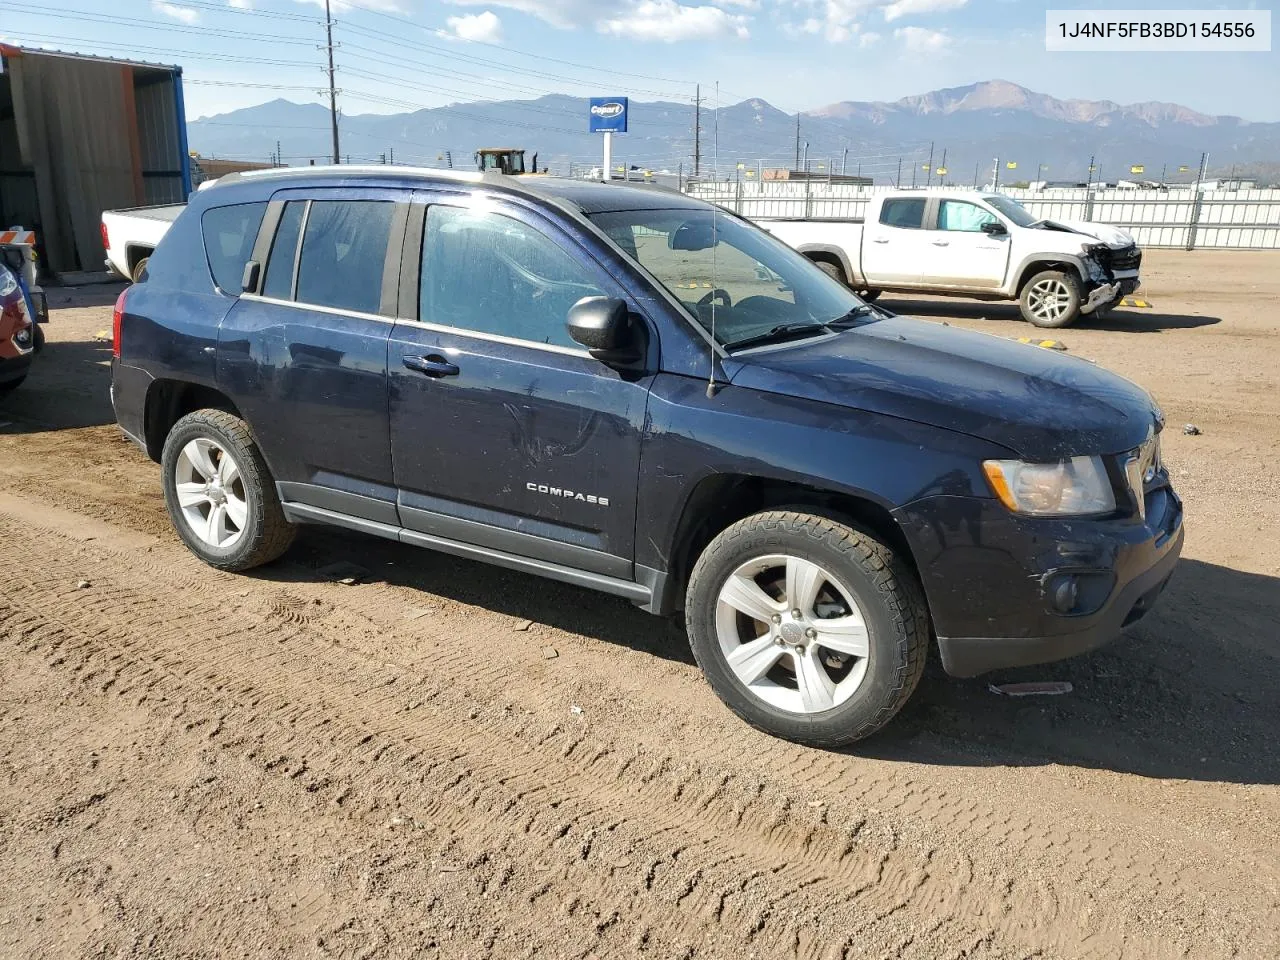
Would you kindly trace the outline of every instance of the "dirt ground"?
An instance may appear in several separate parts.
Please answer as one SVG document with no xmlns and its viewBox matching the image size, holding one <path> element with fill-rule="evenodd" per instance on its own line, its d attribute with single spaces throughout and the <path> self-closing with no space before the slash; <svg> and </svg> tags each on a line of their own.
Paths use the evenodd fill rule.
<svg viewBox="0 0 1280 960">
<path fill-rule="evenodd" d="M 26 385 L 0 407 L 0 957 L 895 958 L 1276 958 L 1280 947 L 1280 254 L 1151 251 L 1144 269 L 1152 310 L 1129 309 L 1060 334 L 1072 354 L 1096 360 L 1153 390 L 1169 418 L 1164 451 L 1187 507 L 1185 556 L 1160 607 L 1114 644 L 1088 657 L 993 678 L 1070 680 L 1070 696 L 1019 700 L 992 695 L 987 680 L 951 681 L 932 667 L 907 710 L 883 734 L 845 753 L 823 753 L 770 739 L 732 718 L 702 682 L 678 629 L 606 596 L 355 535 L 309 528 L 284 560 L 247 575 L 225 575 L 201 565 L 170 532 L 156 466 L 119 435 L 109 407 L 108 331 L 116 287 L 53 291 L 49 344 Z M 1006 336 L 1031 335 L 1011 305 L 885 298 L 890 308 Z M 370 571 L 358 586 L 330 582 L 321 570 L 343 560 Z"/>
</svg>

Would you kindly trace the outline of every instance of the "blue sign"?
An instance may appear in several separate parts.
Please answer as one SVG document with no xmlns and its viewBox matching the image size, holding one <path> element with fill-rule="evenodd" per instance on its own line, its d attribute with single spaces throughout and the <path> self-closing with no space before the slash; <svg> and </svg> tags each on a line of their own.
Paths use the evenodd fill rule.
<svg viewBox="0 0 1280 960">
<path fill-rule="evenodd" d="M 612 132 L 623 133 L 627 131 L 628 97 L 598 97 L 590 99 L 589 118 L 589 132 Z"/>
</svg>

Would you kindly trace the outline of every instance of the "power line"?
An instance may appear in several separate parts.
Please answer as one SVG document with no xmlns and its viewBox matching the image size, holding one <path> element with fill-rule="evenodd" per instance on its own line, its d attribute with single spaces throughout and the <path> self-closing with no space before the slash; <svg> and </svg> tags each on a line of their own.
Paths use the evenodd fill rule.
<svg viewBox="0 0 1280 960">
<path fill-rule="evenodd" d="M 126 24 L 134 28 L 171 32 L 188 33 L 232 39 L 295 45 L 309 45 L 309 41 L 268 36 L 253 32 L 203 27 L 103 14 L 95 12 L 58 8 L 48 8 L 18 4 L 10 4 L 7 10 L 59 19 L 68 19 L 89 24 L 96 23 L 115 25 Z"/>
</svg>

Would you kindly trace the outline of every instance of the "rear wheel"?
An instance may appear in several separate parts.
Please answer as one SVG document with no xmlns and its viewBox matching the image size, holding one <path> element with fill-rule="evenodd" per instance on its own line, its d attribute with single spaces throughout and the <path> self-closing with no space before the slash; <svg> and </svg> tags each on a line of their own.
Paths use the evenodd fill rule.
<svg viewBox="0 0 1280 960">
<path fill-rule="evenodd" d="M 776 736 L 816 746 L 834 747 L 864 738 L 888 722 L 912 694 L 924 669 L 929 624 L 922 594 L 911 572 L 893 550 L 870 534 L 830 518 L 800 512 L 774 511 L 753 515 L 724 530 L 702 553 L 690 578 L 685 615 L 693 651 L 712 688 L 733 711 L 753 725 Z"/>
<path fill-rule="evenodd" d="M 1072 273 L 1056 270 L 1046 270 L 1031 277 L 1024 286 L 1019 299 L 1020 308 L 1023 318 L 1037 327 L 1048 328 L 1060 328 L 1070 325 L 1080 316 L 1081 296 L 1079 281 Z"/>
<path fill-rule="evenodd" d="M 882 291 L 878 289 L 866 289 L 868 290 L 859 291 L 859 296 L 864 300 L 868 302 L 873 302 L 881 296 Z"/>
<path fill-rule="evenodd" d="M 847 280 L 843 269 L 839 264 L 829 261 L 824 260 L 822 261 L 814 261 L 817 267 L 833 279 L 844 285 L 847 285 Z"/>
<path fill-rule="evenodd" d="M 291 545 L 295 532 L 284 516 L 273 480 L 245 422 L 227 411 L 205 409 L 181 417 L 166 438 L 162 455 L 162 479 L 167 508 L 176 531 L 193 553 L 212 566 L 233 571 L 249 569 L 278 558 Z"/>
<path fill-rule="evenodd" d="M 143 278 L 145 270 L 149 262 L 149 257 L 142 257 L 134 266 L 132 272 L 132 282 L 138 282 Z"/>
</svg>

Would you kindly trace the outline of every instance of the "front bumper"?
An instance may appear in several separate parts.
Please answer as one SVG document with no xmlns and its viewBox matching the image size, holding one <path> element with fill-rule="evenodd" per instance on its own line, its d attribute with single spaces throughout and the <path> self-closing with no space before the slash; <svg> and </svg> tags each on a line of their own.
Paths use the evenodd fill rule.
<svg viewBox="0 0 1280 960">
<path fill-rule="evenodd" d="M 1104 306 L 1108 305 L 1121 296 L 1121 282 L 1113 282 L 1100 285 L 1091 290 L 1080 309 L 1082 314 L 1087 315 Z"/>
<path fill-rule="evenodd" d="M 1150 610 L 1167 583 L 1179 558 L 1184 538 L 1181 501 L 1169 486 L 1148 493 L 1147 516 L 1098 520 L 1035 520 L 1013 516 L 997 501 L 955 497 L 935 497 L 913 503 L 895 512 L 912 546 L 933 619 L 944 667 L 953 676 L 968 677 L 999 669 L 1061 660 L 1102 646 Z M 1073 604 L 1064 610 L 1059 588 L 1065 581 L 1073 585 Z"/>
</svg>

